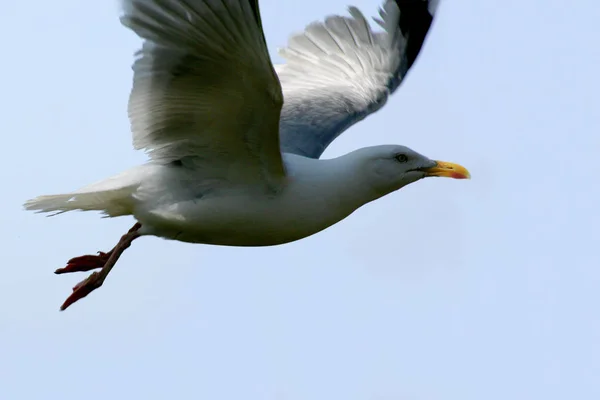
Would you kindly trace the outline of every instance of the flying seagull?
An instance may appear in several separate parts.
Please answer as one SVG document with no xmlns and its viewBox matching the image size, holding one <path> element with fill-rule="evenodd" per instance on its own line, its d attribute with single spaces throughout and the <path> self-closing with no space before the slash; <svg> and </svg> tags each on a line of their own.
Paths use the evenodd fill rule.
<svg viewBox="0 0 600 400">
<path fill-rule="evenodd" d="M 133 65 L 133 84 L 128 107 L 134 148 L 147 150 L 150 160 L 145 164 L 70 193 L 37 197 L 24 203 L 27 210 L 58 213 L 74 210 L 97 210 L 109 217 L 132 215 L 137 222 L 110 251 L 71 259 L 57 274 L 99 269 L 73 288 L 73 292 L 61 306 L 61 311 L 101 286 L 122 253 L 138 237 L 149 235 L 192 243 L 235 246 L 265 246 L 282 244 L 308 237 L 344 219 L 361 206 L 425 177 L 470 178 L 468 170 L 458 164 L 436 161 L 398 144 L 363 148 L 337 158 L 319 159 L 326 147 L 346 129 L 382 107 L 415 62 L 433 19 L 438 0 L 385 0 L 376 21 L 382 29 L 374 32 L 360 10 L 350 6 L 349 17 L 333 16 L 307 26 L 304 32 L 290 36 L 287 46 L 279 51 L 288 63 L 273 66 L 267 50 L 257 0 L 123 0 L 121 22 L 144 40 Z"/>
</svg>

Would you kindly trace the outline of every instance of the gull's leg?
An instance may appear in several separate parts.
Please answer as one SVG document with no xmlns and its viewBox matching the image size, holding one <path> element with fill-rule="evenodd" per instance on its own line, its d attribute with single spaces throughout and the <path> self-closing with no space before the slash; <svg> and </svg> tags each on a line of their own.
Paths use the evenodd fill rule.
<svg viewBox="0 0 600 400">
<path fill-rule="evenodd" d="M 90 293 L 101 286 L 109 273 L 123 252 L 130 246 L 133 241 L 141 235 L 138 232 L 141 227 L 141 223 L 136 223 L 120 240 L 114 248 L 109 253 L 101 253 L 97 256 L 83 256 L 69 261 L 69 265 L 62 269 L 56 271 L 56 273 L 83 271 L 101 267 L 102 269 L 98 272 L 94 272 L 87 278 L 73 287 L 73 293 L 65 300 L 60 309 L 62 312 L 72 304 Z M 69 268 L 72 260 L 83 260 L 70 269 Z M 99 264 L 105 257 L 106 259 L 101 266 Z M 93 261 L 86 264 L 91 258 Z"/>
</svg>

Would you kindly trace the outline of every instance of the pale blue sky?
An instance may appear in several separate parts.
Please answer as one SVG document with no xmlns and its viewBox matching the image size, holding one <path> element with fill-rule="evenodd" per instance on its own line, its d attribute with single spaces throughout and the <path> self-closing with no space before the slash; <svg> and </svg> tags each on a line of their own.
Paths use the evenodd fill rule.
<svg viewBox="0 0 600 400">
<path fill-rule="evenodd" d="M 133 221 L 128 218 L 109 220 L 92 213 L 74 213 L 49 219 L 22 211 L 21 203 L 34 195 L 68 191 L 144 161 L 145 155 L 132 151 L 126 111 L 133 53 L 140 40 L 119 25 L 115 2 L 30 0 L 2 5 L 0 39 L 5 59 L 1 65 L 4 154 L 0 237 L 4 248 L 0 286 L 0 399 L 72 399 L 417 400 L 600 399 L 600 190 L 597 181 L 600 170 L 600 48 L 600 2 L 588 0 L 443 0 L 427 44 L 407 80 L 383 110 L 351 129 L 327 150 L 325 157 L 333 157 L 365 145 L 401 143 L 431 157 L 462 163 L 472 171 L 472 181 L 424 180 L 365 207 L 341 223 L 308 239 L 278 247 L 253 249 L 190 245 L 148 237 L 133 243 L 102 288 L 62 314 L 57 309 L 81 276 L 55 276 L 52 272 L 71 257 L 109 249 Z M 344 12 L 349 3 L 374 16 L 380 0 L 260 0 L 270 51 L 285 43 L 288 33 L 328 14 Z"/>
</svg>

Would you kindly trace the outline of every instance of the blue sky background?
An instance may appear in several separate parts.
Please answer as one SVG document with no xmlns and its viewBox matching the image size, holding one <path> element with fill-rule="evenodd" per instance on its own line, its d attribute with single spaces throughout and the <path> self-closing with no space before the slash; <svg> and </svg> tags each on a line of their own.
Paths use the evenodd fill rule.
<svg viewBox="0 0 600 400">
<path fill-rule="evenodd" d="M 278 247 L 256 249 L 201 246 L 144 237 L 125 253 L 103 288 L 61 314 L 57 309 L 81 276 L 54 276 L 53 271 L 71 257 L 110 249 L 133 222 L 128 218 L 108 220 L 91 213 L 76 213 L 48 219 L 21 210 L 23 201 L 36 195 L 68 191 L 145 161 L 145 155 L 132 150 L 126 112 L 132 57 L 141 41 L 119 25 L 117 3 L 68 0 L 53 2 L 34 0 L 2 4 L 0 38 L 4 59 L 0 65 L 3 153 L 0 235 L 3 253 L 0 287 L 0 397 L 4 399 L 133 399 L 414 400 L 600 399 L 600 212 L 600 161 L 600 49 L 600 3 L 592 0 L 444 0 L 422 55 L 404 84 L 384 109 L 351 129 L 327 150 L 325 157 L 334 157 L 366 145 L 399 142 L 431 157 L 462 163 L 472 171 L 472 181 L 427 179 L 367 206 L 336 226 L 305 240 Z M 345 12 L 347 4 L 355 4 L 368 15 L 375 15 L 379 0 L 260 1 L 270 51 L 286 43 L 287 35 L 328 14 Z"/>
</svg>

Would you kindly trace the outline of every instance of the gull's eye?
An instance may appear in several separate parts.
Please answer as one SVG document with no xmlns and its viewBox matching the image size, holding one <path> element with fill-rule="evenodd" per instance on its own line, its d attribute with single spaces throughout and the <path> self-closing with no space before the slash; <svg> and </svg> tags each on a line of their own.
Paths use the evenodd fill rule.
<svg viewBox="0 0 600 400">
<path fill-rule="evenodd" d="M 397 154 L 395 158 L 398 162 L 403 163 L 407 162 L 408 160 L 408 158 L 406 154 Z"/>
</svg>

